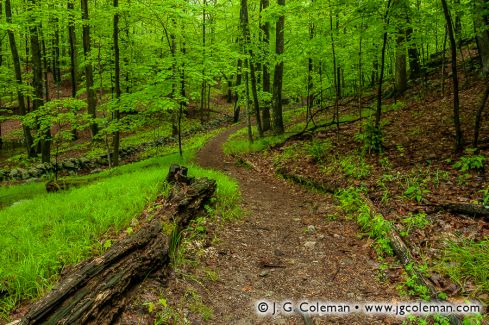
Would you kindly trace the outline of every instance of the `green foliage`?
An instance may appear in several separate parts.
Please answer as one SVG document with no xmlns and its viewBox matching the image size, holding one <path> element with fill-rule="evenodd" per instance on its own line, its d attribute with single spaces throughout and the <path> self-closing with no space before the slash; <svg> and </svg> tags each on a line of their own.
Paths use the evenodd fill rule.
<svg viewBox="0 0 489 325">
<path fill-rule="evenodd" d="M 405 177 L 405 188 L 404 195 L 406 198 L 415 200 L 416 202 L 421 203 L 424 197 L 432 191 L 426 188 L 429 179 L 427 178 L 420 180 L 418 176 L 414 176 L 412 177 Z"/>
<path fill-rule="evenodd" d="M 461 157 L 459 161 L 454 164 L 453 167 L 463 172 L 466 172 L 472 170 L 479 171 L 483 170 L 486 159 L 486 157 L 482 155 L 475 155 L 475 151 L 470 149 L 466 150 L 467 155 Z"/>
<path fill-rule="evenodd" d="M 372 153 L 381 153 L 383 150 L 383 143 L 384 139 L 383 136 L 382 127 L 375 127 L 371 120 L 367 121 L 369 122 L 364 123 L 362 132 L 356 134 L 355 139 L 363 144 L 363 151 L 369 154 Z"/>
<path fill-rule="evenodd" d="M 426 214 L 424 213 L 417 213 L 415 214 L 409 213 L 409 216 L 404 218 L 402 221 L 406 226 L 406 231 L 402 234 L 406 235 L 410 233 L 413 229 L 422 229 L 426 227 L 430 222 L 427 218 Z"/>
<path fill-rule="evenodd" d="M 444 252 L 443 263 L 437 266 L 436 269 L 443 273 L 448 275 L 454 281 L 463 287 L 465 283 L 469 280 L 475 285 L 475 292 L 489 292 L 489 254 L 486 253 L 489 251 L 489 240 L 475 241 L 466 240 L 459 243 L 452 242 L 448 244 Z"/>
<path fill-rule="evenodd" d="M 342 159 L 339 163 L 343 172 L 347 175 L 359 180 L 367 178 L 370 174 L 371 167 L 366 162 L 364 157 L 360 155 L 350 155 Z"/>
<path fill-rule="evenodd" d="M 384 219 L 381 214 L 372 215 L 369 206 L 364 203 L 361 194 L 363 190 L 360 188 L 351 188 L 340 190 L 336 195 L 340 202 L 342 207 L 347 213 L 355 216 L 357 222 L 368 235 L 376 240 L 376 250 L 381 255 L 385 254 L 389 255 L 393 255 L 393 250 L 387 235 L 392 226 L 390 222 Z"/>
<path fill-rule="evenodd" d="M 193 156 L 194 149 L 181 160 L 176 154 L 154 158 L 104 171 L 96 175 L 83 176 L 78 179 L 98 179 L 89 185 L 54 194 L 39 194 L 37 186 L 31 185 L 34 194 L 12 206 L 0 210 L 0 228 L 5 230 L 0 237 L 0 244 L 2 251 L 0 258 L 0 292 L 5 293 L 0 300 L 0 315 L 6 315 L 21 300 L 37 297 L 45 292 L 57 278 L 60 270 L 67 265 L 77 263 L 93 253 L 100 253 L 109 248 L 113 241 L 110 237 L 100 244 L 99 239 L 111 228 L 117 233 L 127 228 L 131 220 L 141 212 L 146 203 L 153 200 L 157 194 L 165 193 L 167 188 L 162 186 L 162 181 L 169 166 L 172 162 L 188 163 Z M 215 213 L 225 219 L 231 219 L 242 215 L 238 204 L 240 197 L 237 183 L 220 172 L 207 170 L 194 166 L 190 166 L 190 176 L 208 177 L 216 179 L 218 185 L 216 193 Z M 24 190 L 31 189 L 26 184 L 17 187 L 1 188 L 0 192 L 18 195 Z M 120 202 L 114 205 L 114 201 Z"/>
<path fill-rule="evenodd" d="M 317 140 L 314 140 L 303 145 L 308 155 L 312 158 L 317 162 L 322 162 L 326 159 L 327 155 L 331 149 L 332 145 L 330 141 L 326 140 L 321 141 Z"/>
</svg>

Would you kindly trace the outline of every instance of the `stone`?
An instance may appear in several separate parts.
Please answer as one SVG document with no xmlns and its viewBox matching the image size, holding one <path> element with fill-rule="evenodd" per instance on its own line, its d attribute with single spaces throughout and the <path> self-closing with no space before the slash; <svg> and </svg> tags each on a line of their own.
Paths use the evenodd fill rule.
<svg viewBox="0 0 489 325">
<path fill-rule="evenodd" d="M 13 169 L 12 171 L 11 169 L 9 176 L 11 177 L 9 178 L 15 179 L 19 178 L 23 175 L 22 174 L 21 170 L 17 169 Z"/>
<path fill-rule="evenodd" d="M 305 243 L 304 246 L 305 247 L 308 249 L 312 249 L 316 246 L 316 242 L 314 241 L 309 241 Z"/>
<path fill-rule="evenodd" d="M 64 162 L 63 161 L 62 167 L 63 169 L 63 167 L 69 169 L 76 169 L 76 167 L 72 160 L 68 160 Z"/>
</svg>

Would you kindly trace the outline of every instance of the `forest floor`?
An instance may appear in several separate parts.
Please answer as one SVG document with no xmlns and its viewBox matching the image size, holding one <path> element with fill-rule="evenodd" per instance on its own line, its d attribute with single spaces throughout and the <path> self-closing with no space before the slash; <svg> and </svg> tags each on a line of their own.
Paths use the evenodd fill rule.
<svg viewBox="0 0 489 325">
<path fill-rule="evenodd" d="M 183 266 L 176 277 L 171 277 L 165 289 L 164 295 L 175 310 L 193 323 L 208 319 L 213 324 L 304 324 L 300 315 L 271 317 L 258 315 L 255 303 L 261 300 L 280 302 L 287 300 L 331 301 L 338 302 L 397 301 L 398 295 L 393 284 L 380 281 L 378 267 L 373 249 L 368 241 L 359 238 L 360 229 L 353 220 L 334 220 L 328 216 L 337 214 L 339 209 L 336 205 L 332 196 L 311 191 L 277 178 L 267 173 L 261 173 L 236 164 L 232 157 L 223 154 L 222 145 L 237 128 L 233 127 L 211 140 L 197 153 L 197 161 L 200 166 L 222 171 L 238 181 L 242 195 L 242 207 L 246 216 L 216 229 L 217 240 L 205 244 L 197 265 Z M 385 317 L 369 317 L 354 313 L 346 316 L 318 317 L 316 324 L 389 324 L 400 323 L 399 319 L 389 319 Z M 189 295 L 200 297 L 208 312 L 189 307 Z M 215 276 L 199 277 L 203 270 Z M 207 234 L 212 238 L 211 230 Z"/>
</svg>

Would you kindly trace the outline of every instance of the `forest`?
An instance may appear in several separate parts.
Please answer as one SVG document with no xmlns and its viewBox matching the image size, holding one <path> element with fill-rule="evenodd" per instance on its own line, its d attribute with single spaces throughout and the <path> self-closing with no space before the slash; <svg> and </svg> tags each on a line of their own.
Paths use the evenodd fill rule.
<svg viewBox="0 0 489 325">
<path fill-rule="evenodd" d="M 489 169 L 489 2 L 483 0 L 73 0 L 0 0 L 0 324 L 489 324 Z M 410 304 L 438 306 L 428 312 L 397 312 Z M 380 312 L 370 312 L 371 304 L 385 308 Z M 322 304 L 328 312 L 313 310 Z M 396 306 L 397 314 L 385 306 Z"/>
</svg>

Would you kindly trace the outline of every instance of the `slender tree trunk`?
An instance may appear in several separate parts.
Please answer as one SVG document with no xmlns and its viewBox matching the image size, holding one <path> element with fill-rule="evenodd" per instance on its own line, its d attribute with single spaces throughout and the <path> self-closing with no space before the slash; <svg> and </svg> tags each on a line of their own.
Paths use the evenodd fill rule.
<svg viewBox="0 0 489 325">
<path fill-rule="evenodd" d="M 280 57 L 284 52 L 284 38 L 285 16 L 281 15 L 276 23 L 276 47 L 275 51 L 277 56 L 279 56 L 279 60 L 275 66 L 273 88 L 273 130 L 275 134 L 284 134 L 284 128 L 282 112 L 282 91 L 283 73 L 284 67 L 283 58 Z M 278 0 L 277 2 L 279 6 L 285 6 L 285 0 Z"/>
<path fill-rule="evenodd" d="M 118 0 L 113 0 L 113 5 L 116 11 L 113 18 L 113 39 L 114 47 L 115 79 L 115 93 L 117 102 L 121 97 L 120 76 L 120 60 L 119 37 L 119 13 L 117 12 L 118 8 Z M 116 130 L 114 134 L 113 143 L 113 165 L 118 167 L 119 163 L 120 132 L 119 129 L 120 112 L 117 108 L 114 113 L 114 118 L 117 124 Z"/>
<path fill-rule="evenodd" d="M 339 69 L 337 66 L 335 47 L 335 42 L 333 26 L 333 11 L 330 0 L 329 2 L 330 12 L 329 11 L 330 17 L 329 15 L 330 21 L 330 34 L 332 51 L 333 67 L 332 76 L 333 74 L 333 84 L 335 92 L 335 99 L 334 110 L 333 121 L 336 123 L 337 131 L 339 131 L 339 103 L 340 93 L 339 78 Z"/>
<path fill-rule="evenodd" d="M 442 5 L 447 25 L 448 36 L 450 40 L 451 48 L 451 55 L 452 73 L 454 97 L 454 112 L 453 118 L 455 130 L 456 134 L 455 133 L 456 150 L 461 151 L 464 145 L 463 140 L 463 135 L 461 127 L 460 118 L 459 88 L 457 66 L 457 48 L 454 35 L 450 13 L 448 7 L 446 0 L 441 0 Z"/>
<path fill-rule="evenodd" d="M 261 122 L 260 109 L 260 104 L 258 99 L 257 84 L 255 68 L 253 61 L 253 52 L 250 46 L 250 35 L 248 17 L 248 7 L 247 0 L 241 0 L 241 22 L 242 34 L 243 40 L 244 52 L 249 54 L 249 59 L 246 60 L 248 63 L 245 68 L 249 68 L 249 72 L 251 77 L 251 81 L 253 101 L 255 110 L 255 114 L 257 129 L 260 137 L 263 137 L 263 131 Z M 248 88 L 248 72 L 246 75 L 246 83 Z M 247 101 L 249 100 L 249 95 L 247 95 Z M 250 115 L 249 110 L 246 114 Z M 247 102 L 247 108 L 250 104 Z M 246 89 L 248 92 L 250 90 Z"/>
<path fill-rule="evenodd" d="M 310 56 L 308 59 L 308 66 L 307 89 L 307 96 L 306 121 L 306 125 L 308 125 L 310 119 L 314 124 L 314 121 L 312 115 L 312 111 L 314 99 L 313 86 L 313 60 Z M 314 23 L 310 22 L 309 25 L 309 39 L 312 41 L 314 37 Z"/>
<path fill-rule="evenodd" d="M 271 125 L 270 108 L 271 103 L 268 99 L 263 102 L 262 114 L 262 118 L 263 132 L 267 131 L 271 129 Z M 270 22 L 261 23 L 260 27 L 263 35 L 262 44 L 264 57 L 267 57 L 269 52 L 270 26 Z M 262 69 L 263 78 L 263 83 L 262 87 L 264 93 L 271 93 L 271 88 L 269 66 L 268 62 L 263 62 Z M 261 12 L 262 11 L 269 7 L 269 0 L 261 0 L 260 5 Z"/>
<path fill-rule="evenodd" d="M 442 69 L 441 83 L 442 89 L 442 95 L 444 98 L 445 94 L 445 79 L 446 55 L 446 51 L 447 39 L 448 35 L 446 27 L 445 28 L 444 39 L 443 46 Z"/>
<path fill-rule="evenodd" d="M 239 121 L 240 113 L 240 107 L 239 102 L 240 98 L 238 89 L 235 93 L 235 98 L 234 113 L 233 122 L 236 123 Z M 236 84 L 236 88 L 240 86 L 241 86 L 242 80 L 242 69 L 243 63 L 242 59 L 238 59 L 237 66 Z"/>
<path fill-rule="evenodd" d="M 0 68 L 2 67 L 3 63 L 3 38 L 1 38 L 0 41 Z M 2 122 L 0 119 L 0 150 L 3 149 L 2 127 Z M 0 0 L 0 23 L 2 22 L 3 14 L 3 2 L 4 1 Z M 0 99 L 0 108 L 2 104 L 1 98 Z"/>
<path fill-rule="evenodd" d="M 410 22 L 408 22 L 408 27 L 406 30 L 406 39 L 409 44 L 410 44 L 408 48 L 408 55 L 409 59 L 410 73 L 409 77 L 412 81 L 413 80 L 420 76 L 421 70 L 421 69 L 419 61 L 419 55 L 418 50 L 416 44 L 412 40 L 413 29 L 410 25 L 409 27 Z"/>
<path fill-rule="evenodd" d="M 390 11 L 391 0 L 388 0 L 386 12 L 384 18 L 384 28 L 383 43 L 381 55 L 380 75 L 379 76 L 377 96 L 377 107 L 375 121 L 375 128 L 380 131 L 380 126 L 382 110 L 382 89 L 384 73 L 385 59 L 385 52 L 388 38 L 388 34 L 387 30 L 389 23 L 389 9 Z"/>
<path fill-rule="evenodd" d="M 76 59 L 76 39 L 75 24 L 74 20 L 75 18 L 73 13 L 74 11 L 74 0 L 68 0 L 67 8 L 68 10 L 68 33 L 70 52 L 70 67 L 71 89 L 71 94 L 72 98 L 76 98 L 77 88 L 77 82 Z M 75 141 L 78 137 L 76 127 L 73 127 L 72 132 L 73 138 Z"/>
<path fill-rule="evenodd" d="M 83 37 L 83 45 L 85 60 L 85 73 L 87 94 L 88 114 L 94 119 L 96 118 L 96 101 L 95 92 L 93 88 L 93 71 L 92 64 L 90 59 L 91 43 L 90 30 L 89 19 L 89 15 L 88 0 L 81 0 L 81 4 L 83 25 L 82 31 Z M 94 120 L 91 125 L 91 132 L 93 138 L 98 132 L 98 127 Z"/>
<path fill-rule="evenodd" d="M 50 100 L 49 87 L 49 83 L 48 76 L 49 68 L 48 59 L 47 61 L 48 56 L 46 47 L 45 34 L 41 37 L 42 53 L 42 61 L 43 65 L 42 70 L 43 70 L 44 88 L 44 97 L 46 103 Z"/>
<path fill-rule="evenodd" d="M 489 7 L 489 3 L 484 0 L 474 0 L 474 26 L 476 30 L 476 38 L 478 50 L 480 56 L 482 67 L 483 74 L 489 75 L 489 13 L 488 15 Z"/>
<path fill-rule="evenodd" d="M 25 104 L 25 99 L 23 94 L 23 90 L 24 84 L 23 84 L 21 67 L 20 60 L 15 38 L 14 30 L 10 27 L 7 31 L 9 40 L 13 63 L 15 72 L 15 76 L 17 84 L 17 95 L 20 114 L 23 116 L 27 114 L 27 110 Z M 36 152 L 33 146 L 33 140 L 30 129 L 28 126 L 23 125 L 24 140 L 25 142 L 28 157 L 36 157 Z M 6 20 L 9 25 L 12 23 L 11 4 L 11 0 L 5 0 L 5 6 Z"/>
<path fill-rule="evenodd" d="M 43 98 L 43 78 L 41 54 L 41 49 L 39 39 L 39 27 L 34 12 L 37 5 L 35 0 L 29 0 L 30 23 L 29 27 L 32 64 L 33 75 L 32 84 L 34 89 L 33 108 L 34 111 L 38 110 L 44 103 Z M 50 128 L 48 128 L 42 138 L 41 143 L 41 152 L 42 162 L 50 162 L 50 155 L 51 135 Z"/>
<path fill-rule="evenodd" d="M 207 85 L 206 80 L 206 71 L 205 67 L 206 65 L 206 7 L 207 3 L 206 0 L 203 0 L 202 15 L 202 21 L 203 19 L 202 28 L 202 53 L 203 57 L 202 74 L 201 95 L 200 102 L 200 115 L 201 123 L 204 123 L 205 106 L 206 100 L 205 98 Z"/>
<path fill-rule="evenodd" d="M 395 0 L 393 6 L 393 10 L 395 10 L 395 18 L 398 26 L 397 31 L 396 43 L 395 64 L 395 80 L 396 96 L 403 94 L 407 88 L 407 78 L 406 55 L 406 45 L 405 40 L 407 32 L 405 27 L 403 26 L 405 22 L 409 23 L 409 18 L 408 14 L 409 8 L 409 3 L 405 0 Z"/>
<path fill-rule="evenodd" d="M 480 105 L 476 115 L 474 131 L 474 134 L 473 147 L 477 149 L 480 130 L 480 126 L 482 118 L 482 114 L 489 96 L 489 80 L 487 80 L 486 88 Z"/>
</svg>

